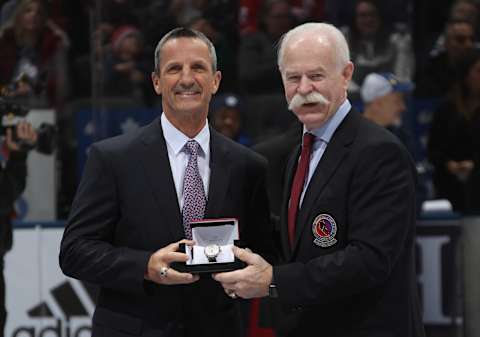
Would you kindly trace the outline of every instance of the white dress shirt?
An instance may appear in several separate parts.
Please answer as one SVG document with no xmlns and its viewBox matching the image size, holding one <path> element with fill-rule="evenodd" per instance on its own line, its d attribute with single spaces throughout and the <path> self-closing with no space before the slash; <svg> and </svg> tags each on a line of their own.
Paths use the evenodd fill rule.
<svg viewBox="0 0 480 337">
<path fill-rule="evenodd" d="M 161 125 L 166 142 L 169 160 L 173 178 L 175 185 L 180 211 L 183 207 L 183 184 L 185 169 L 188 163 L 189 155 L 185 149 L 185 144 L 191 139 L 173 126 L 163 112 L 161 118 Z M 200 147 L 198 155 L 198 164 L 199 172 L 203 182 L 206 197 L 208 198 L 208 189 L 211 169 L 209 165 L 210 159 L 210 134 L 207 120 L 205 125 L 203 128 L 193 139 L 199 143 Z"/>
<path fill-rule="evenodd" d="M 308 176 L 304 185 L 300 201 L 300 205 L 301 207 L 306 190 L 311 179 L 335 131 L 351 109 L 351 105 L 347 98 L 331 118 L 327 120 L 325 124 L 318 128 L 313 130 L 308 130 L 304 127 L 303 133 L 308 132 L 315 135 L 315 139 L 313 146 L 309 164 Z"/>
</svg>

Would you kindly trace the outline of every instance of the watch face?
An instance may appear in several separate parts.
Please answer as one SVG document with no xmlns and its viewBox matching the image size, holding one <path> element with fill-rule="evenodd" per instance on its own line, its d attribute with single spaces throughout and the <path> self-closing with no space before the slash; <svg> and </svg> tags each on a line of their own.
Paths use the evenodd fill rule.
<svg viewBox="0 0 480 337">
<path fill-rule="evenodd" d="M 205 247 L 205 255 L 208 257 L 215 257 L 219 254 L 220 250 L 220 248 L 218 245 L 214 244 L 210 244 Z"/>
</svg>

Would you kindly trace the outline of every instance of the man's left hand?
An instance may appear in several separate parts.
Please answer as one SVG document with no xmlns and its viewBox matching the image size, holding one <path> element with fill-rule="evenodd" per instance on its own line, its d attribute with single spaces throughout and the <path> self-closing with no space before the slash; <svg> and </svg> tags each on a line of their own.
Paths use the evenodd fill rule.
<svg viewBox="0 0 480 337">
<path fill-rule="evenodd" d="M 234 271 L 215 274 L 212 276 L 215 280 L 221 283 L 227 295 L 234 297 L 238 296 L 246 299 L 259 297 L 263 297 L 268 295 L 269 286 L 272 280 L 273 270 L 272 266 L 259 255 L 252 252 L 246 249 L 239 248 L 234 246 L 232 249 L 236 257 L 249 265 L 243 269 Z"/>
</svg>

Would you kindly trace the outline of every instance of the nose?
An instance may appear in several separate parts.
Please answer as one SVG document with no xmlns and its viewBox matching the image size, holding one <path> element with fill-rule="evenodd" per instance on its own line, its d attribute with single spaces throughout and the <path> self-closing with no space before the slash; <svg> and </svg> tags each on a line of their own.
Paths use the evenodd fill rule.
<svg viewBox="0 0 480 337">
<path fill-rule="evenodd" d="M 190 68 L 185 66 L 182 70 L 179 84 L 184 87 L 190 87 L 194 84 L 194 80 L 191 69 Z"/>
<path fill-rule="evenodd" d="M 304 96 L 312 92 L 313 88 L 311 81 L 306 75 L 302 75 L 302 77 L 301 77 L 298 89 L 298 93 L 299 93 Z"/>
</svg>

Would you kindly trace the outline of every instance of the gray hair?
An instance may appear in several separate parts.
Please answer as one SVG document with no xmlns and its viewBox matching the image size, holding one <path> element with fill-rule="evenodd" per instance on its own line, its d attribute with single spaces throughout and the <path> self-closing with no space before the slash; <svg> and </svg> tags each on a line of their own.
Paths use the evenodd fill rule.
<svg viewBox="0 0 480 337">
<path fill-rule="evenodd" d="M 350 60 L 350 54 L 348 44 L 342 32 L 333 25 L 325 23 L 306 23 L 292 29 L 281 37 L 278 43 L 278 49 L 277 62 L 281 71 L 282 67 L 285 47 L 292 38 L 296 35 L 307 32 L 314 31 L 321 35 L 326 36 L 333 48 L 335 57 L 337 61 L 337 65 L 341 68 L 345 67 Z"/>
<path fill-rule="evenodd" d="M 217 71 L 217 58 L 215 49 L 211 41 L 202 33 L 196 30 L 189 28 L 179 27 L 172 30 L 162 37 L 162 38 L 158 43 L 155 49 L 154 56 L 155 66 L 154 71 L 156 74 L 160 74 L 160 54 L 163 47 L 169 40 L 180 38 L 187 38 L 198 39 L 202 41 L 207 45 L 209 52 L 211 60 L 212 71 L 215 72 Z"/>
</svg>

